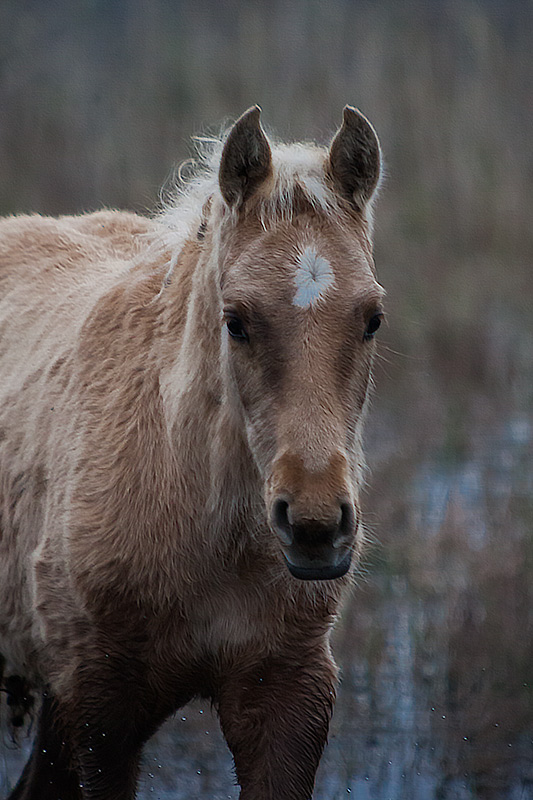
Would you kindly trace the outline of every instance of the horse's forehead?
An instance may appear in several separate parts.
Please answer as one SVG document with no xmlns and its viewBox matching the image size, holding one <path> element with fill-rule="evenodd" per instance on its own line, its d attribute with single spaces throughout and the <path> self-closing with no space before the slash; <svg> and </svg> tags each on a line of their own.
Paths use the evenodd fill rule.
<svg viewBox="0 0 533 800">
<path fill-rule="evenodd" d="M 275 231 L 268 231 L 254 240 L 244 254 L 244 261 L 247 277 L 254 284 L 261 283 L 273 290 L 277 287 L 286 297 L 290 297 L 292 305 L 302 308 L 313 308 L 319 306 L 329 297 L 344 293 L 356 292 L 375 285 L 375 280 L 368 242 L 355 232 L 342 230 L 339 226 L 316 226 L 309 224 L 292 226 Z"/>
</svg>

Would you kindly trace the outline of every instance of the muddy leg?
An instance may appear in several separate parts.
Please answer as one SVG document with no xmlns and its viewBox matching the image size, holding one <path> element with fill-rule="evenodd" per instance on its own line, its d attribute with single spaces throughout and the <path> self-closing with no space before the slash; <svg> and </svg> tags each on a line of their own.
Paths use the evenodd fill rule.
<svg viewBox="0 0 533 800">
<path fill-rule="evenodd" d="M 79 675 L 64 713 L 64 718 L 70 733 L 74 757 L 78 766 L 83 800 L 131 800 L 135 798 L 141 752 L 144 744 L 174 707 L 161 704 L 161 699 L 152 693 L 147 686 L 144 663 L 136 659 L 133 652 L 128 652 L 119 657 L 106 657 L 106 661 L 87 661 Z"/>
<path fill-rule="evenodd" d="M 93 734 L 88 732 L 84 742 L 77 751 L 80 764 L 81 784 L 83 788 L 83 798 L 89 800 L 135 800 L 139 766 L 143 742 L 123 731 L 112 730 L 108 726 L 106 731 L 95 728 Z M 97 740 L 105 735 L 105 743 Z"/>
<path fill-rule="evenodd" d="M 55 800 L 59 797 L 69 800 L 81 800 L 80 780 L 71 763 L 71 753 L 57 716 L 57 705 L 51 696 L 44 696 L 38 723 L 38 728 L 31 755 L 15 788 L 9 796 L 8 800 Z"/>
<path fill-rule="evenodd" d="M 334 698 L 336 679 L 336 668 L 325 651 L 321 656 L 314 652 L 294 663 L 294 656 L 272 660 L 245 675 L 232 675 L 220 689 L 219 710 L 222 729 L 234 757 L 237 775 L 241 788 L 240 800 L 308 800 L 312 794 L 316 770 L 325 744 Z"/>
</svg>

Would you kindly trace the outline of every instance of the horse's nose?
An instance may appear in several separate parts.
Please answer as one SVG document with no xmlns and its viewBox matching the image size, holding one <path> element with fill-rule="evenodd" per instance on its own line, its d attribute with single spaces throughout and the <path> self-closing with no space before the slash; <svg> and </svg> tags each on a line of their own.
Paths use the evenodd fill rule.
<svg viewBox="0 0 533 800">
<path fill-rule="evenodd" d="M 356 532 L 357 520 L 355 509 L 351 503 L 339 501 L 335 506 L 322 512 L 319 516 L 305 511 L 285 497 L 279 497 L 272 503 L 271 520 L 272 526 L 279 536 L 288 568 L 295 577 L 315 580 L 336 578 L 345 574 L 350 567 L 352 550 Z"/>
</svg>

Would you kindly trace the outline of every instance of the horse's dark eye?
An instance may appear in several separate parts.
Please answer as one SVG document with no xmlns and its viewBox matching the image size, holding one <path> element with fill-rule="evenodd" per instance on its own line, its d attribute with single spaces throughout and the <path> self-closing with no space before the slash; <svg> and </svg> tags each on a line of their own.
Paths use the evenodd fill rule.
<svg viewBox="0 0 533 800">
<path fill-rule="evenodd" d="M 226 318 L 226 325 L 229 333 L 232 338 L 236 340 L 243 341 L 248 341 L 248 336 L 243 324 L 241 320 L 237 317 L 232 317 Z"/>
<path fill-rule="evenodd" d="M 374 315 L 370 320 L 367 326 L 364 336 L 365 340 L 372 339 L 379 328 L 381 324 L 382 318 L 382 314 L 380 313 Z"/>
</svg>

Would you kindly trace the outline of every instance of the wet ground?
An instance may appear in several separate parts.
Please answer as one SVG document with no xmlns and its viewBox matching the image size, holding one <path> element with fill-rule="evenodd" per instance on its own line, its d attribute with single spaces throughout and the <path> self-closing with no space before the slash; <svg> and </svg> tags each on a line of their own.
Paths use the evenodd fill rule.
<svg viewBox="0 0 533 800">
<path fill-rule="evenodd" d="M 373 472 L 366 500 L 368 524 L 373 538 L 362 574 L 335 633 L 335 651 L 343 672 L 329 744 L 320 767 L 315 795 L 318 800 L 335 800 L 349 796 L 355 800 L 533 800 L 533 426 L 529 414 L 512 404 L 502 409 L 477 407 L 476 419 L 453 421 L 453 427 L 468 431 L 461 446 L 450 446 L 445 424 L 413 416 L 402 428 L 385 404 L 377 404 L 366 441 Z M 233 781 L 231 759 L 210 709 L 196 703 L 176 715 L 147 746 L 143 764 L 140 797 L 178 800 L 191 797 L 221 800 L 239 797 Z M 27 740 L 17 751 L 5 731 L 0 744 L 0 798 L 14 782 L 30 745 Z"/>
</svg>

